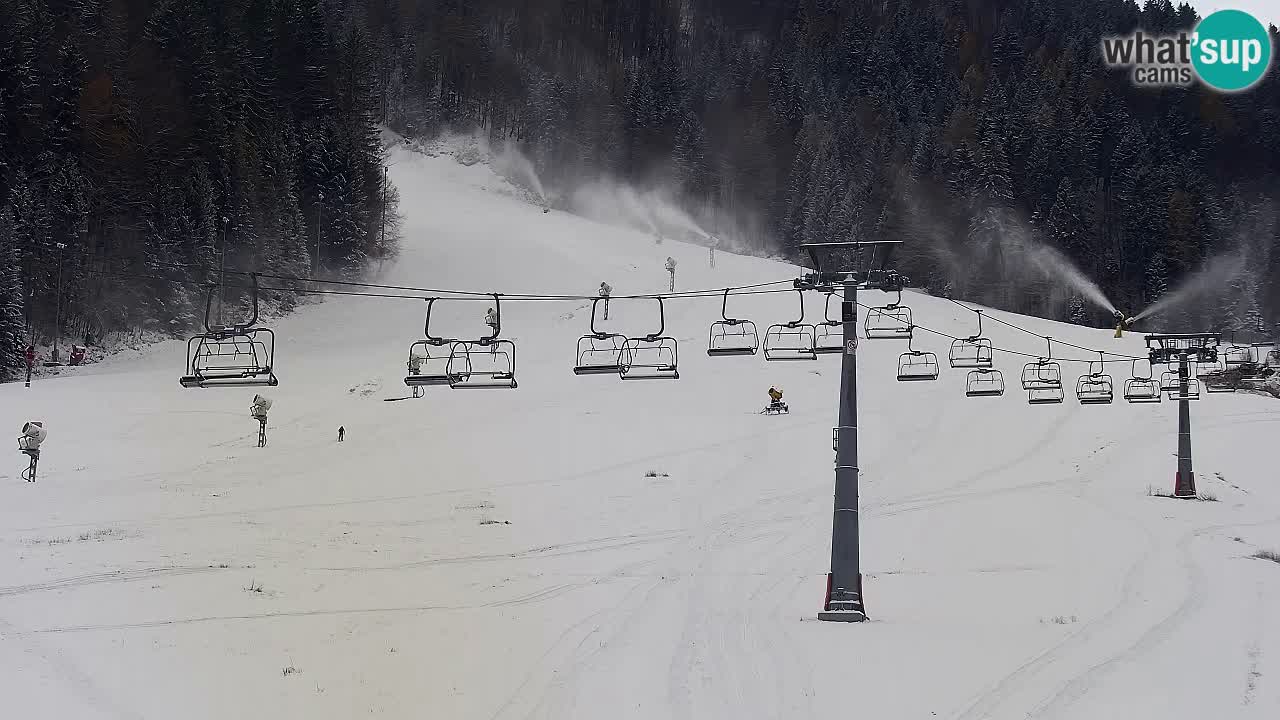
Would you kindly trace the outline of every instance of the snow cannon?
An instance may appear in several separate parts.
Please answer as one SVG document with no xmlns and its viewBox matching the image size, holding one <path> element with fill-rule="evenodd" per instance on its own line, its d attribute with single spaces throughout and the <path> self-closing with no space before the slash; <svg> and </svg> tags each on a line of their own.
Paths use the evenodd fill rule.
<svg viewBox="0 0 1280 720">
<path fill-rule="evenodd" d="M 272 401 L 259 395 L 255 395 L 251 408 L 251 417 L 261 420 L 265 420 L 268 412 L 272 406 Z"/>
<path fill-rule="evenodd" d="M 29 421 L 23 425 L 22 434 L 18 439 L 19 449 L 24 452 L 29 451 L 38 451 L 39 446 L 44 442 L 47 437 L 47 432 L 42 422 L 36 421 Z"/>
</svg>

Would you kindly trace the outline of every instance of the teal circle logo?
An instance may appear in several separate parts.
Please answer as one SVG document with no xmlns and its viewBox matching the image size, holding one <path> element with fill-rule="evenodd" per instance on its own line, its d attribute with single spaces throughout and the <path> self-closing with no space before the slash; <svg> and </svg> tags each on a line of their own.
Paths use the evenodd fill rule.
<svg viewBox="0 0 1280 720">
<path fill-rule="evenodd" d="M 1220 10 L 1204 18 L 1195 28 L 1193 38 L 1192 63 L 1201 80 L 1212 88 L 1225 92 L 1235 92 L 1249 89 L 1260 81 L 1269 68 L 1273 52 L 1271 40 L 1266 27 L 1250 14 L 1239 10 Z"/>
</svg>

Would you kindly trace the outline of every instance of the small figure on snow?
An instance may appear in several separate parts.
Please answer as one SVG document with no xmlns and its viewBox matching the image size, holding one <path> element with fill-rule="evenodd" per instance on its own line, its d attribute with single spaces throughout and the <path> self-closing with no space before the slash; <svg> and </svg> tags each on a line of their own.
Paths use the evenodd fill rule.
<svg viewBox="0 0 1280 720">
<path fill-rule="evenodd" d="M 498 316 L 495 308 L 491 307 L 487 311 L 485 317 L 485 324 L 496 331 L 498 328 Z"/>
<path fill-rule="evenodd" d="M 338 442 L 344 442 L 345 430 L 344 426 L 340 426 L 338 429 Z"/>
<path fill-rule="evenodd" d="M 675 285 L 676 262 L 672 257 L 668 256 L 666 259 L 665 266 L 666 270 L 670 273 L 670 291 L 674 293 Z"/>
<path fill-rule="evenodd" d="M 606 282 L 601 282 L 598 293 L 599 297 L 603 299 L 603 315 L 602 319 L 606 320 L 608 319 L 609 301 L 612 289 Z"/>
<path fill-rule="evenodd" d="M 73 345 L 71 351 L 69 359 L 69 365 L 76 366 L 82 364 L 86 356 L 86 351 L 85 347 L 78 345 Z"/>
<path fill-rule="evenodd" d="M 36 353 L 34 345 L 29 344 L 25 352 L 25 358 L 28 369 L 31 369 L 34 365 L 36 361 Z"/>
</svg>

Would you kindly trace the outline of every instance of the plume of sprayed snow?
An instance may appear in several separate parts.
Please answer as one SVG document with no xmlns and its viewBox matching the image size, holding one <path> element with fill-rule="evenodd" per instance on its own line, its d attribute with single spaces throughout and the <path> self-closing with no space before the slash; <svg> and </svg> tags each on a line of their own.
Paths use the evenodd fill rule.
<svg viewBox="0 0 1280 720">
<path fill-rule="evenodd" d="M 1209 259 L 1201 267 L 1186 278 L 1172 291 L 1166 293 L 1154 303 L 1135 316 L 1134 321 L 1155 315 L 1195 299 L 1200 296 L 1220 289 L 1226 284 L 1240 277 L 1246 269 L 1245 255 L 1241 252 L 1237 251 L 1227 254 L 1219 255 Z"/>
<path fill-rule="evenodd" d="M 538 174 L 531 160 L 526 156 L 512 143 L 505 143 L 492 154 L 491 167 L 500 174 L 507 177 L 509 181 L 526 186 L 533 191 L 544 205 L 548 202 L 548 197 Z"/>
<path fill-rule="evenodd" d="M 594 220 L 609 224 L 620 224 L 652 234 L 667 237 L 687 237 L 691 235 L 705 239 L 710 235 L 671 199 L 665 197 L 657 191 L 639 192 L 628 185 L 603 179 L 578 186 L 572 193 L 571 203 L 575 211 Z"/>
<path fill-rule="evenodd" d="M 1027 257 L 1046 276 L 1059 278 L 1077 291 L 1086 299 L 1113 314 L 1118 312 L 1096 283 L 1083 274 L 1068 258 L 1055 249 L 1033 239 L 1026 246 Z"/>
<path fill-rule="evenodd" d="M 1035 231 L 1007 213 L 991 210 L 989 217 L 993 219 L 998 230 L 993 241 L 1000 246 L 1006 261 L 1013 261 L 1021 269 L 1032 271 L 1041 278 L 1059 287 L 1073 290 L 1098 307 L 1114 314 L 1118 311 L 1098 285 L 1090 279 L 1062 253 L 1043 242 Z"/>
<path fill-rule="evenodd" d="M 702 238 L 708 238 L 709 234 L 698 225 L 693 219 L 670 200 L 660 196 L 656 191 L 652 191 L 645 196 L 660 227 L 676 229 L 687 235 L 692 234 Z"/>
</svg>

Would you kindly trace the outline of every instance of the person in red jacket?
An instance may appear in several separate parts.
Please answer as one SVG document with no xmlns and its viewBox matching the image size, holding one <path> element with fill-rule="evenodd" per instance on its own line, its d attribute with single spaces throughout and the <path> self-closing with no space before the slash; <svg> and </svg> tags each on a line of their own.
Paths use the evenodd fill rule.
<svg viewBox="0 0 1280 720">
<path fill-rule="evenodd" d="M 25 352 L 25 358 L 29 369 L 34 366 L 36 359 L 36 352 L 33 345 L 29 345 Z"/>
</svg>

